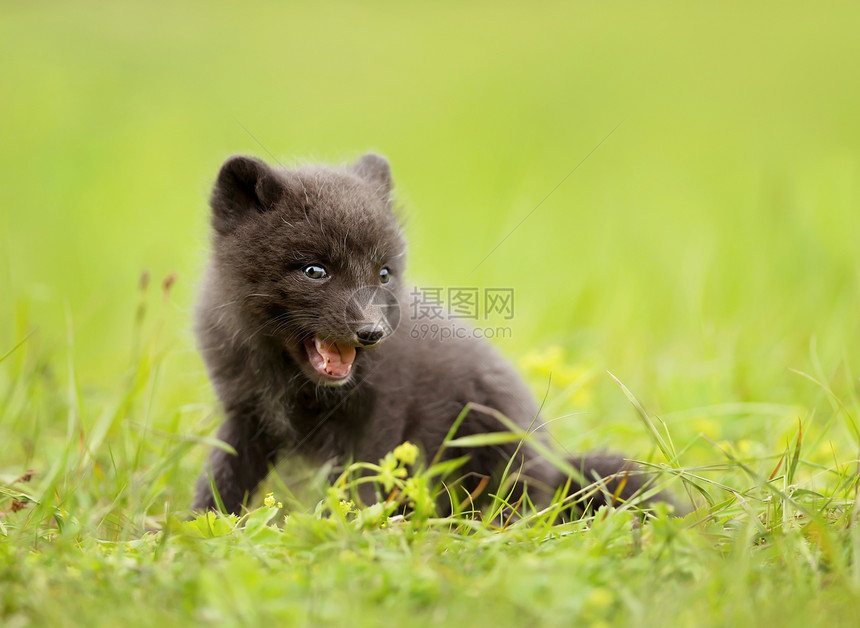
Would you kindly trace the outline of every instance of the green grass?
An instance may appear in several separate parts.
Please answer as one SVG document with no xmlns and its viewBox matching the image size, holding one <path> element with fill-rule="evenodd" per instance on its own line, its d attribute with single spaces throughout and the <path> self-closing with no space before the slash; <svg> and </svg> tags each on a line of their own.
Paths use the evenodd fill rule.
<svg viewBox="0 0 860 628">
<path fill-rule="evenodd" d="M 644 626 L 855 625 L 860 605 L 860 544 L 856 503 L 860 374 L 860 213 L 860 86 L 849 71 L 860 52 L 855 31 L 860 11 L 846 2 L 811 8 L 800 3 L 696 5 L 657 3 L 363 5 L 246 3 L 239 14 L 208 2 L 180 6 L 20 3 L 4 8 L 0 28 L 0 412 L 0 623 L 6 625 L 162 625 L 178 623 L 320 625 L 438 624 Z M 546 400 L 544 414 L 564 450 L 612 448 L 664 470 L 665 485 L 688 505 L 687 480 L 700 510 L 680 520 L 659 509 L 643 523 L 626 508 L 567 523 L 529 513 L 503 528 L 463 516 L 439 521 L 424 510 L 391 525 L 374 511 L 342 516 L 284 477 L 266 485 L 286 509 L 256 508 L 247 518 L 185 521 L 192 488 L 220 416 L 189 331 L 195 286 L 207 252 L 206 195 L 222 159 L 238 151 L 288 163 L 346 160 L 372 148 L 390 157 L 410 242 L 410 277 L 421 286 L 507 286 L 516 290 L 512 335 L 497 342 Z M 620 122 L 618 129 L 518 227 L 519 222 Z M 177 282 L 165 293 L 160 282 L 173 273 Z"/>
</svg>

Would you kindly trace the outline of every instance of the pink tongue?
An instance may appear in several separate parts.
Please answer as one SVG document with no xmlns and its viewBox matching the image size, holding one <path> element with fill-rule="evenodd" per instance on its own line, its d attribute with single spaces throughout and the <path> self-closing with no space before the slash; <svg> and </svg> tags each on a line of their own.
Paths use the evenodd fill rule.
<svg viewBox="0 0 860 628">
<path fill-rule="evenodd" d="M 315 336 L 312 341 L 306 341 L 306 348 L 311 366 L 319 373 L 326 376 L 340 378 L 348 376 L 356 354 L 355 346 L 341 344 L 328 340 L 323 340 Z"/>
</svg>

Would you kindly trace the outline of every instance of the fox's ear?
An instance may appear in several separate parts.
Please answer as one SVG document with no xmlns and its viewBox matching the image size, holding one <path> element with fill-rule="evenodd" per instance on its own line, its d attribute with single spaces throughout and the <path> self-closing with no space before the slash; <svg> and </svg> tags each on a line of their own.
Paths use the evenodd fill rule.
<svg viewBox="0 0 860 628">
<path fill-rule="evenodd" d="M 392 183 L 390 167 L 387 159 L 378 154 L 368 153 L 361 157 L 351 166 L 351 170 L 361 178 L 374 185 L 378 186 L 380 192 L 387 198 L 391 191 Z"/>
<path fill-rule="evenodd" d="M 212 224 L 216 231 L 222 234 L 228 233 L 249 216 L 269 210 L 284 195 L 284 184 L 267 164 L 257 159 L 243 156 L 232 156 L 222 165 L 210 198 L 210 203 L 212 210 Z"/>
</svg>

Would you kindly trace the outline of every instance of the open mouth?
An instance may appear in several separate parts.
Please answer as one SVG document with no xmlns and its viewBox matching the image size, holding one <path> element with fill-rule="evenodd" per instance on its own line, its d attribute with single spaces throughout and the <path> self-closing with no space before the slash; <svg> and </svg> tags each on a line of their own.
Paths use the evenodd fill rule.
<svg viewBox="0 0 860 628">
<path fill-rule="evenodd" d="M 304 346 L 311 368 L 324 379 L 334 382 L 346 380 L 349 376 L 356 356 L 356 349 L 352 344 L 340 343 L 314 336 L 304 341 Z"/>
</svg>

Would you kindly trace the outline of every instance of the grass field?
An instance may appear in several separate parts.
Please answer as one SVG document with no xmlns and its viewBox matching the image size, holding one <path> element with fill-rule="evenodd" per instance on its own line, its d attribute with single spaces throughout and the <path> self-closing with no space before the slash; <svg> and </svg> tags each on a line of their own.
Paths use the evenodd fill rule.
<svg viewBox="0 0 860 628">
<path fill-rule="evenodd" d="M 322 625 L 855 626 L 860 609 L 860 513 L 857 503 L 860 408 L 860 84 L 857 80 L 859 8 L 848 3 L 730 3 L 715 5 L 671 2 L 408 4 L 245 3 L 238 12 L 213 3 L 13 3 L 0 10 L 0 581 L 0 625 Z M 626 507 L 565 523 L 544 512 L 499 527 L 479 518 L 437 518 L 420 506 L 407 520 L 389 520 L 381 506 L 346 512 L 333 492 L 318 504 L 284 478 L 269 479 L 274 505 L 261 499 L 246 517 L 187 520 L 192 485 L 221 416 L 189 333 L 195 287 L 208 251 L 207 194 L 221 161 L 242 152 L 286 163 L 350 160 L 369 149 L 389 156 L 410 243 L 410 277 L 423 287 L 512 287 L 516 313 L 498 346 L 529 377 L 560 446 L 569 451 L 610 448 L 663 470 L 662 483 L 693 513 L 679 519 L 660 507 L 643 522 Z"/>
</svg>

